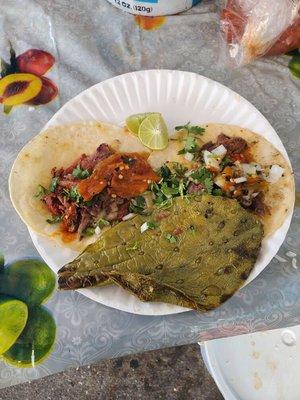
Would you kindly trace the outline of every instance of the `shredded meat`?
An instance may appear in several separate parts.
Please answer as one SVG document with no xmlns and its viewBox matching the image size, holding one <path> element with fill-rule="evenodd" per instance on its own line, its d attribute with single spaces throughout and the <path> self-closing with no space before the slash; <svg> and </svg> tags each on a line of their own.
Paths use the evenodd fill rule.
<svg viewBox="0 0 300 400">
<path fill-rule="evenodd" d="M 128 200 L 124 200 L 123 204 L 120 204 L 118 207 L 117 219 L 120 221 L 129 213 L 129 202 Z"/>
<path fill-rule="evenodd" d="M 208 150 L 208 151 L 212 151 L 213 149 L 217 147 L 216 144 L 215 144 L 211 141 L 210 141 L 206 143 L 201 147 L 201 151 Z"/>
<path fill-rule="evenodd" d="M 58 178 L 56 187 L 54 191 L 43 196 L 42 200 L 52 215 L 62 217 L 62 227 L 64 232 L 72 233 L 77 232 L 80 238 L 84 235 L 84 231 L 90 227 L 95 227 L 95 222 L 102 217 L 110 221 L 122 220 L 125 215 L 129 213 L 129 200 L 147 190 L 150 181 L 157 181 L 161 178 L 156 175 L 147 161 L 147 157 L 143 154 L 135 153 L 116 153 L 106 144 L 101 144 L 93 155 L 83 154 L 67 168 L 52 168 L 52 178 Z M 73 170 L 79 167 L 84 171 L 88 171 L 91 176 L 81 179 L 73 174 Z M 82 196 L 84 201 L 78 200 L 78 196 Z"/>
<path fill-rule="evenodd" d="M 71 174 L 74 169 L 78 166 L 82 169 L 87 169 L 90 173 L 94 169 L 96 165 L 99 161 L 103 160 L 108 157 L 114 153 L 112 149 L 106 144 L 102 144 L 97 148 L 95 153 L 91 155 L 82 154 L 78 159 L 67 168 L 64 171 L 64 175 Z"/>
<path fill-rule="evenodd" d="M 56 194 L 52 193 L 51 193 L 44 196 L 43 200 L 48 208 L 51 214 L 53 215 L 57 215 L 57 216 L 61 215 L 63 208 L 61 203 Z"/>
<path fill-rule="evenodd" d="M 201 147 L 201 151 L 206 150 L 210 151 L 214 150 L 218 146 L 222 145 L 226 148 L 228 157 L 238 154 L 243 153 L 246 149 L 247 151 L 248 145 L 247 143 L 243 138 L 239 137 L 229 137 L 222 133 L 218 135 L 217 141 L 218 142 L 214 143 L 210 141 L 206 143 Z"/>
<path fill-rule="evenodd" d="M 107 158 L 114 153 L 109 147 L 107 144 L 101 144 L 97 149 L 95 154 L 91 156 L 87 156 L 83 158 L 80 162 L 80 165 L 82 169 L 86 169 L 90 171 L 92 171 L 98 163 L 98 162 L 103 160 Z"/>
<path fill-rule="evenodd" d="M 78 233 L 79 237 L 81 237 L 84 230 L 88 227 L 93 223 L 93 218 L 90 213 L 86 210 L 83 210 L 81 214 L 81 219 L 80 223 L 78 227 Z"/>
<path fill-rule="evenodd" d="M 64 229 L 67 231 L 72 233 L 77 231 L 79 225 L 79 221 L 80 219 L 78 213 L 78 209 L 74 203 L 71 203 L 66 207 L 62 221 Z"/>
<path fill-rule="evenodd" d="M 246 141 L 243 138 L 239 137 L 228 137 L 222 133 L 218 136 L 217 141 L 217 146 L 222 145 L 226 148 L 227 152 L 227 154 L 229 157 L 233 154 L 239 154 L 246 150 L 248 146 Z"/>
</svg>

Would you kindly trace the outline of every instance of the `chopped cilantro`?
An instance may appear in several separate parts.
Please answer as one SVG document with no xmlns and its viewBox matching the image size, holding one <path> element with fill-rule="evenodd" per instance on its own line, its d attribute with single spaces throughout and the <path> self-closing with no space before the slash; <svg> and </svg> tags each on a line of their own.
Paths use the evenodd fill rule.
<svg viewBox="0 0 300 400">
<path fill-rule="evenodd" d="M 212 191 L 212 195 L 217 196 L 222 196 L 223 194 L 222 190 L 219 188 L 214 188 Z"/>
<path fill-rule="evenodd" d="M 196 153 L 199 149 L 198 145 L 197 144 L 196 139 L 192 136 L 188 136 L 186 139 L 184 148 L 179 151 L 178 152 L 179 156 L 181 154 L 192 153 L 192 154 Z"/>
<path fill-rule="evenodd" d="M 181 126 L 176 126 L 175 129 L 177 131 L 184 129 L 186 129 L 189 134 L 200 135 L 202 135 L 205 131 L 205 129 L 199 126 L 192 126 L 189 122 L 185 125 Z"/>
<path fill-rule="evenodd" d="M 196 137 L 203 134 L 205 130 L 205 129 L 199 126 L 193 126 L 189 124 L 191 123 L 187 123 L 186 125 L 174 127 L 176 128 L 174 129 L 178 131 L 184 129 L 186 130 L 188 134 L 185 140 L 185 144 L 184 148 L 179 151 L 178 154 L 184 154 L 189 153 L 194 154 L 198 152 L 199 151 L 199 147 L 195 138 Z"/>
<path fill-rule="evenodd" d="M 92 199 L 84 202 L 84 205 L 88 206 L 86 207 L 91 207 L 95 204 L 97 204 L 100 200 L 101 195 L 95 195 Z"/>
<path fill-rule="evenodd" d="M 56 189 L 58 185 L 59 181 L 59 177 L 55 177 L 53 178 L 52 178 L 49 188 L 50 192 L 55 192 Z"/>
<path fill-rule="evenodd" d="M 96 233 L 96 229 L 97 227 L 101 229 L 106 226 L 109 226 L 110 224 L 108 221 L 102 218 L 101 218 L 96 221 L 90 226 L 89 226 L 85 229 L 82 231 L 81 236 L 86 237 L 94 235 Z"/>
<path fill-rule="evenodd" d="M 175 187 L 172 187 L 168 186 L 167 182 L 162 182 L 161 185 L 160 189 L 163 195 L 164 195 L 168 198 L 172 198 L 175 195 L 179 193 L 179 186 Z"/>
<path fill-rule="evenodd" d="M 188 170 L 188 168 L 177 162 L 173 162 L 172 165 L 174 171 L 176 175 L 180 178 L 184 178 L 185 176 L 185 174 Z"/>
<path fill-rule="evenodd" d="M 185 193 L 185 190 L 186 186 L 184 182 L 182 181 L 180 181 L 178 188 L 178 190 L 180 197 L 183 197 Z"/>
<path fill-rule="evenodd" d="M 228 165 L 233 163 L 231 159 L 227 156 L 225 156 L 222 160 L 220 164 L 220 166 L 221 170 L 225 168 Z"/>
<path fill-rule="evenodd" d="M 158 224 L 156 222 L 152 221 L 148 221 L 147 224 L 148 229 L 151 229 L 152 230 L 157 228 L 158 226 Z"/>
<path fill-rule="evenodd" d="M 127 251 L 133 251 L 138 249 L 139 247 L 139 246 L 138 242 L 134 242 L 134 243 L 128 245 L 126 248 Z"/>
<path fill-rule="evenodd" d="M 173 205 L 173 201 L 171 197 L 170 199 L 163 200 L 159 202 L 155 201 L 154 202 L 159 208 L 163 208 L 165 209 L 169 208 Z"/>
<path fill-rule="evenodd" d="M 166 164 L 162 165 L 158 172 L 159 175 L 164 179 L 169 179 L 171 176 L 171 172 L 170 168 L 166 165 L 164 165 Z"/>
<path fill-rule="evenodd" d="M 210 171 L 209 171 L 204 167 L 200 167 L 191 174 L 191 178 L 192 178 L 200 183 L 204 183 L 204 180 L 207 179 L 207 178 L 212 180 L 213 178 L 213 177 Z"/>
<path fill-rule="evenodd" d="M 208 194 L 211 194 L 212 192 L 214 183 L 213 183 L 212 179 L 208 178 L 207 177 L 204 181 L 204 185 Z"/>
<path fill-rule="evenodd" d="M 88 227 L 81 232 L 81 236 L 86 237 L 88 237 L 94 235 L 95 231 L 96 230 L 92 227 Z"/>
<path fill-rule="evenodd" d="M 213 185 L 213 176 L 211 172 L 209 171 L 204 167 L 201 167 L 199 168 L 191 174 L 191 178 L 195 180 L 198 183 L 202 183 L 205 187 L 206 190 L 208 194 L 211 194 L 212 193 Z"/>
<path fill-rule="evenodd" d="M 129 211 L 136 214 L 144 214 L 145 210 L 146 204 L 145 198 L 142 196 L 137 196 L 131 200 L 129 207 Z"/>
<path fill-rule="evenodd" d="M 158 183 L 152 183 L 150 187 L 151 192 L 155 195 L 154 204 L 160 208 L 168 208 L 172 206 L 172 199 L 179 196 L 185 198 L 189 194 L 188 189 L 191 182 L 198 184 L 202 184 L 203 189 L 199 191 L 218 196 L 222 196 L 222 191 L 214 185 L 214 179 L 213 175 L 206 167 L 202 166 L 195 170 L 191 171 L 186 175 L 187 169 L 179 163 L 175 163 L 172 165 L 164 166 L 160 168 L 159 172 L 161 176 L 166 176 Z"/>
<path fill-rule="evenodd" d="M 161 208 L 169 208 L 172 204 L 172 198 L 179 196 L 183 197 L 187 191 L 187 177 L 184 175 L 187 170 L 187 168 L 183 166 L 179 163 L 173 163 L 171 167 L 163 165 L 158 172 L 162 176 L 162 180 L 158 183 L 151 183 L 150 189 L 155 196 L 154 203 Z"/>
<path fill-rule="evenodd" d="M 38 188 L 36 194 L 33 196 L 36 197 L 40 199 L 41 199 L 46 195 L 49 193 L 49 189 L 48 191 L 44 186 L 40 185 L 38 185 Z"/>
<path fill-rule="evenodd" d="M 62 218 L 62 217 L 58 215 L 54 215 L 50 218 L 46 219 L 46 222 L 50 224 L 55 224 L 61 222 Z"/>
<path fill-rule="evenodd" d="M 73 170 L 72 174 L 75 178 L 80 179 L 84 179 L 90 176 L 90 172 L 86 169 L 81 169 L 80 165 L 76 165 L 78 166 Z"/>
<path fill-rule="evenodd" d="M 165 237 L 166 240 L 173 244 L 177 242 L 177 240 L 175 236 L 170 234 L 166 234 Z"/>
<path fill-rule="evenodd" d="M 63 190 L 63 194 L 67 197 L 72 201 L 73 201 L 77 204 L 79 204 L 82 200 L 82 198 L 76 187 L 73 187 L 69 190 L 64 188 Z"/>
<path fill-rule="evenodd" d="M 102 228 L 106 226 L 110 226 L 110 225 L 109 221 L 106 220 L 102 218 L 100 218 L 100 219 L 96 221 L 95 226 L 95 227 L 99 226 L 97 227 Z"/>
</svg>

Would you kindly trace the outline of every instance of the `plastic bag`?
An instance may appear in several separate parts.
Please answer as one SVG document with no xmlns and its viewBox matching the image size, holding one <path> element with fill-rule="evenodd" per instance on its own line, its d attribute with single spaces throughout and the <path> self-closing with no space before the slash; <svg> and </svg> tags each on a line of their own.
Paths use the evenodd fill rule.
<svg viewBox="0 0 300 400">
<path fill-rule="evenodd" d="M 220 23 L 223 40 L 226 44 L 227 55 L 236 67 L 250 62 L 256 58 L 266 55 L 277 55 L 285 53 L 296 48 L 300 47 L 300 0 L 227 0 L 220 17 Z"/>
</svg>

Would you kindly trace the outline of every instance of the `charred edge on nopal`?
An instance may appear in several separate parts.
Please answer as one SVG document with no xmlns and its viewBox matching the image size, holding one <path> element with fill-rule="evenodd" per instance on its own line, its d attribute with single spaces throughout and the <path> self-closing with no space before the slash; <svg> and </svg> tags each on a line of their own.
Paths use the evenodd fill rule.
<svg viewBox="0 0 300 400">
<path fill-rule="evenodd" d="M 67 290 L 72 290 L 81 288 L 85 288 L 95 286 L 104 281 L 107 280 L 107 277 L 101 273 L 96 275 L 90 276 L 89 275 L 81 277 L 80 276 L 65 274 L 67 275 L 59 275 L 58 281 L 58 285 L 60 289 Z"/>
<path fill-rule="evenodd" d="M 220 297 L 220 304 L 224 303 L 225 302 L 232 297 L 233 294 L 222 294 Z"/>
<path fill-rule="evenodd" d="M 240 276 L 241 276 L 241 279 L 246 280 L 247 280 L 253 268 L 252 266 L 251 268 L 249 268 L 243 272 L 242 272 Z"/>
<path fill-rule="evenodd" d="M 251 250 L 253 249 L 248 250 L 244 245 L 240 245 L 238 246 L 233 248 L 232 250 L 238 255 L 247 259 L 256 259 L 258 252 L 258 250 L 257 249 Z"/>
</svg>

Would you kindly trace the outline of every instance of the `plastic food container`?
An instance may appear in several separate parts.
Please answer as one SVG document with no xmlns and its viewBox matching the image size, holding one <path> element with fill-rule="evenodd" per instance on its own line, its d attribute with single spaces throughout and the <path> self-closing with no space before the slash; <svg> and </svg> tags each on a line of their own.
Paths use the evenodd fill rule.
<svg viewBox="0 0 300 400">
<path fill-rule="evenodd" d="M 300 400 L 300 382 L 299 378 L 300 358 L 300 324 L 293 327 L 237 336 L 214 340 L 201 344 L 201 351 L 205 364 L 215 381 L 225 400 Z"/>
<path fill-rule="evenodd" d="M 119 8 L 124 11 L 134 14 L 148 16 L 154 16 L 169 15 L 179 13 L 187 10 L 200 2 L 202 0 L 108 0 L 111 4 Z"/>
</svg>

